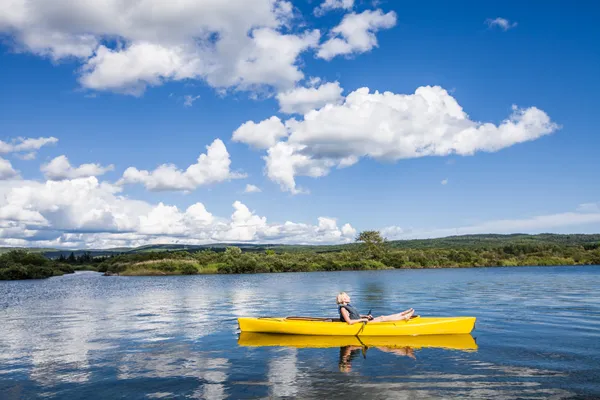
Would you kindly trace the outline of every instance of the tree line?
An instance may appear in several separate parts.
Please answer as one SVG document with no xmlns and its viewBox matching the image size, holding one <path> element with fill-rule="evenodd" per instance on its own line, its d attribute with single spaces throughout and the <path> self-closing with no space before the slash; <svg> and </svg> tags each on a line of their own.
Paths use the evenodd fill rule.
<svg viewBox="0 0 600 400">
<path fill-rule="evenodd" d="M 216 249 L 142 252 L 95 256 L 88 251 L 77 255 L 72 251 L 68 256 L 61 253 L 58 258 L 49 259 L 41 254 L 20 250 L 13 250 L 0 255 L 0 279 L 19 279 L 42 278 L 70 273 L 76 270 L 96 270 L 106 274 L 135 275 L 227 274 L 248 273 L 294 272 L 426 268 L 568 265 L 600 265 L 600 240 L 591 242 L 571 241 L 554 237 L 550 240 L 531 240 L 518 235 L 513 242 L 502 239 L 494 240 L 493 235 L 447 238 L 429 241 L 419 241 L 413 249 L 397 242 L 389 242 L 377 231 L 363 231 L 356 236 L 355 245 L 346 247 L 332 246 L 307 247 L 301 251 L 299 245 L 288 250 L 278 247 L 273 249 L 244 251 L 240 247 L 230 246 L 224 249 Z M 448 247 L 453 241 L 467 243 L 471 245 Z M 430 243 L 439 243 L 439 247 L 434 247 Z"/>
<path fill-rule="evenodd" d="M 0 255 L 0 280 L 40 279 L 47 278 L 53 276 L 59 276 L 68 273 L 74 273 L 73 267 L 68 264 L 51 260 L 39 253 L 30 252 L 25 250 L 12 250 Z"/>
<path fill-rule="evenodd" d="M 392 247 L 378 231 L 363 231 L 356 238 L 357 245 L 348 250 L 289 252 L 269 249 L 262 252 L 245 252 L 234 246 L 227 247 L 224 252 L 205 250 L 195 252 L 181 251 L 168 253 L 160 252 L 125 254 L 106 259 L 99 266 L 99 271 L 111 274 L 138 275 L 170 275 L 175 274 L 299 272 L 413 268 L 480 267 L 507 266 L 591 265 L 600 265 L 600 242 L 577 245 L 564 245 L 553 243 L 517 243 L 468 248 L 419 248 L 413 249 Z"/>
</svg>

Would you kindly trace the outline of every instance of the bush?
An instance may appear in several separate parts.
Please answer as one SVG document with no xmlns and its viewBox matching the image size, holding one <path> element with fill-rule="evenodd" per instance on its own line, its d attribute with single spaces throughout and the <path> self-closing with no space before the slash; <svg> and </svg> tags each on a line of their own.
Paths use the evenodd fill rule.
<svg viewBox="0 0 600 400">
<path fill-rule="evenodd" d="M 13 280 L 28 279 L 29 277 L 26 267 L 19 265 L 13 265 L 0 269 L 0 279 L 5 280 Z"/>
<path fill-rule="evenodd" d="M 63 263 L 56 263 L 55 265 L 57 269 L 63 273 L 74 273 L 75 271 L 73 267 L 71 265 Z"/>
<path fill-rule="evenodd" d="M 37 253 L 31 253 L 24 250 L 12 250 L 0 256 L 0 260 L 4 261 L 8 263 L 25 265 L 44 266 L 49 265 L 50 261 L 41 254 Z"/>
<path fill-rule="evenodd" d="M 56 275 L 62 275 L 62 271 L 56 270 L 50 267 L 45 266 L 33 265 L 28 265 L 26 269 L 28 275 L 28 279 L 42 279 L 50 277 Z"/>
<path fill-rule="evenodd" d="M 185 275 L 194 275 L 198 273 L 198 269 L 194 266 L 190 264 L 187 264 L 180 268 L 180 272 Z"/>
</svg>

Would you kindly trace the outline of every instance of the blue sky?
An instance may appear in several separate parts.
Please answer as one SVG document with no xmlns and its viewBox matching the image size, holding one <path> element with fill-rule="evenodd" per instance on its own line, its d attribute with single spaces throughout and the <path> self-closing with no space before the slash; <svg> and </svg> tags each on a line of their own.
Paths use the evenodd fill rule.
<svg viewBox="0 0 600 400">
<path fill-rule="evenodd" d="M 24 0 L 9 3 L 0 0 L 0 68 L 0 193 L 0 244 L 7 246 L 100 247 L 154 243 L 203 243 L 221 241 L 332 243 L 350 241 L 359 230 L 380 229 L 390 238 L 430 237 L 469 233 L 558 232 L 600 232 L 600 197 L 598 148 L 600 57 L 597 47 L 599 6 L 590 3 L 572 7 L 566 2 L 464 2 L 376 2 L 340 0 L 286 2 L 278 0 L 185 1 L 179 10 L 157 0 L 124 9 L 115 2 L 104 3 L 101 13 L 90 0 L 74 8 L 62 1 L 26 8 Z M 209 146 L 214 148 L 197 169 L 184 173 Z M 248 184 L 260 187 L 260 192 L 244 193 Z"/>
</svg>

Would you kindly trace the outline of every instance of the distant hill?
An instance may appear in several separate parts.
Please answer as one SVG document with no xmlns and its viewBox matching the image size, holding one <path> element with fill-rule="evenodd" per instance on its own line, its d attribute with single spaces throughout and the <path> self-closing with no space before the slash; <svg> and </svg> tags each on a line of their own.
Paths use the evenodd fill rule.
<svg viewBox="0 0 600 400">
<path fill-rule="evenodd" d="M 467 235 L 430 239 L 401 240 L 389 241 L 388 245 L 393 248 L 400 249 L 430 249 L 434 248 L 447 249 L 455 248 L 468 249 L 495 248 L 510 245 L 548 245 L 571 246 L 600 246 L 600 234 L 539 234 L 535 235 L 521 234 L 510 234 L 506 235 L 494 234 L 481 234 L 479 235 Z M 263 252 L 268 249 L 274 250 L 278 252 L 334 252 L 351 249 L 358 245 L 354 243 L 341 245 L 294 245 L 272 244 L 224 243 L 205 245 L 179 245 L 168 244 L 150 245 L 132 248 L 90 249 L 67 250 L 44 248 L 29 248 L 30 251 L 44 254 L 47 258 L 58 258 L 61 254 L 67 257 L 72 252 L 77 256 L 89 252 L 93 257 L 122 254 L 169 251 L 186 251 L 193 252 L 205 250 L 223 251 L 227 246 L 236 246 L 247 252 Z M 0 248 L 0 253 L 16 248 Z"/>
</svg>

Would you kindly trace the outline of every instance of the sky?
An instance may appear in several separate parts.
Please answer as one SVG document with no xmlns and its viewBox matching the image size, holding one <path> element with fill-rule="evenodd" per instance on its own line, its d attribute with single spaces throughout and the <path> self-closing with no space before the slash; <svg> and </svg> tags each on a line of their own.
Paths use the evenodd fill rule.
<svg viewBox="0 0 600 400">
<path fill-rule="evenodd" d="M 600 38 L 600 5 L 584 1 L 576 7 L 565 1 L 518 2 L 310 0 L 183 0 L 178 2 L 99 0 L 0 0 L 0 246 L 75 248 L 104 248 L 164 243 L 195 244 L 222 242 L 325 244 L 352 242 L 361 230 L 379 230 L 388 239 L 426 238 L 477 233 L 600 233 L 600 168 L 599 147 Z"/>
</svg>

